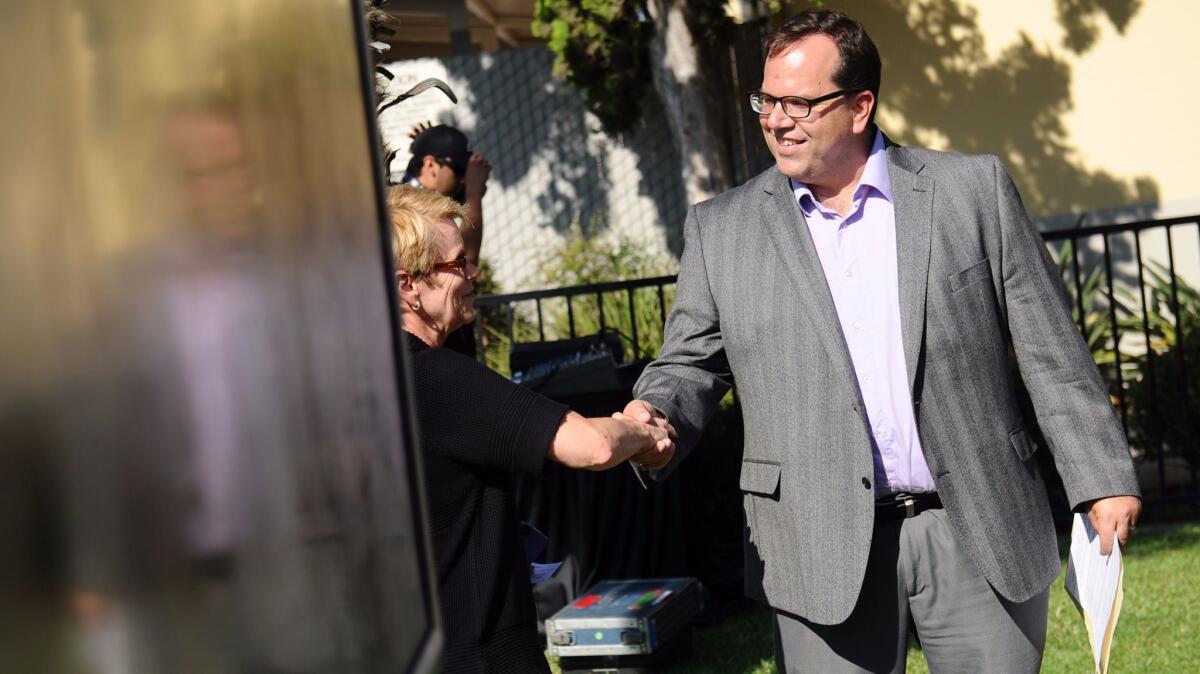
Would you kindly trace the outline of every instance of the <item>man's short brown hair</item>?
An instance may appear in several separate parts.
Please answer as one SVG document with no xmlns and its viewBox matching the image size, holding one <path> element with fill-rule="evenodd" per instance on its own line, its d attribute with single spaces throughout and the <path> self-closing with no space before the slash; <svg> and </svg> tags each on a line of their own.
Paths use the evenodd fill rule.
<svg viewBox="0 0 1200 674">
<path fill-rule="evenodd" d="M 833 40 L 837 45 L 840 63 L 833 77 L 833 83 L 840 89 L 871 91 L 876 99 L 870 118 L 872 125 L 877 106 L 881 79 L 881 60 L 877 48 L 861 24 L 840 11 L 809 9 L 796 14 L 765 38 L 764 43 L 767 59 L 777 56 L 799 40 L 812 35 L 823 35 Z"/>
</svg>

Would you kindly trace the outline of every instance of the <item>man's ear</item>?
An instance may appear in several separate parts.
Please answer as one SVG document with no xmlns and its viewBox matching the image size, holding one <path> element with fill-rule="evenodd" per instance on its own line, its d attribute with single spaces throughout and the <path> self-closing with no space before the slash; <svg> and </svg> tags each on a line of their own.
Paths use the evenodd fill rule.
<svg viewBox="0 0 1200 674">
<path fill-rule="evenodd" d="M 867 90 L 858 93 L 853 100 L 854 112 L 854 118 L 853 129 L 855 133 L 862 133 L 868 129 L 871 112 L 877 104 L 876 97 L 871 91 Z"/>
<path fill-rule="evenodd" d="M 432 155 L 427 154 L 422 157 L 421 170 L 422 174 L 430 172 L 435 172 L 440 165 L 438 163 L 436 158 Z"/>
<path fill-rule="evenodd" d="M 427 154 L 422 157 L 421 166 L 417 179 L 421 186 L 427 189 L 436 189 L 436 176 L 440 167 L 435 157 Z"/>
</svg>

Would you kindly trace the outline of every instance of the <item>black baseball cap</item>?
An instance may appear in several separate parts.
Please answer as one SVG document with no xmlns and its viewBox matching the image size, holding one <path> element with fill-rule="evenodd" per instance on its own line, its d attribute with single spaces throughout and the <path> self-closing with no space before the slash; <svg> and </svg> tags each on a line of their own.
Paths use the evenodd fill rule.
<svg viewBox="0 0 1200 674">
<path fill-rule="evenodd" d="M 445 125 L 438 125 L 425 130 L 415 137 L 411 146 L 412 157 L 409 163 L 409 173 L 414 175 L 419 172 L 421 159 L 427 155 L 433 156 L 440 162 L 450 167 L 460 178 L 464 176 L 471 154 L 466 136 L 459 129 Z"/>
</svg>

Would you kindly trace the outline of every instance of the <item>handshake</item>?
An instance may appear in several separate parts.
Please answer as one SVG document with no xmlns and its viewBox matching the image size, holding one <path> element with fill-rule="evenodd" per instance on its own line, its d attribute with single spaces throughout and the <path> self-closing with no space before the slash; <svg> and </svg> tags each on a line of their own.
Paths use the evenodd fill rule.
<svg viewBox="0 0 1200 674">
<path fill-rule="evenodd" d="M 677 434 L 674 428 L 650 403 L 640 400 L 633 400 L 628 403 L 622 412 L 613 413 L 613 418 L 636 425 L 638 432 L 649 434 L 655 441 L 653 445 L 639 452 L 630 458 L 631 462 L 645 469 L 652 470 L 666 466 L 674 456 L 675 448 L 674 440 Z"/>
<path fill-rule="evenodd" d="M 615 412 L 609 417 L 586 418 L 574 412 L 568 412 L 552 443 L 550 458 L 568 467 L 595 470 L 606 470 L 628 461 L 649 470 L 665 467 L 674 455 L 676 431 L 648 402 L 634 399 L 620 412 Z"/>
</svg>

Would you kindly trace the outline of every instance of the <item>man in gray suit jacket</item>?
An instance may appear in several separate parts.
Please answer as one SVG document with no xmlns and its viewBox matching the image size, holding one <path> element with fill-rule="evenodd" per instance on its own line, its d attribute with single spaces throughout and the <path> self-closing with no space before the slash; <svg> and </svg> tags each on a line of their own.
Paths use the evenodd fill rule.
<svg viewBox="0 0 1200 674">
<path fill-rule="evenodd" d="M 904 671 L 908 629 L 915 629 L 933 671 L 1037 671 L 1045 640 L 1048 587 L 1059 571 L 1054 530 L 1034 452 L 1051 451 L 1073 508 L 1088 514 L 1108 549 L 1114 536 L 1124 542 L 1141 509 L 1127 444 L 1091 355 L 1072 321 L 1057 272 L 999 159 L 896 147 L 872 124 L 880 82 L 879 53 L 860 25 L 839 12 L 809 10 L 794 17 L 769 38 L 763 85 L 749 97 L 777 166 L 736 188 L 689 211 L 678 288 L 661 355 L 643 374 L 624 413 L 648 423 L 671 424 L 678 432 L 678 454 L 667 466 L 646 466 L 652 479 L 662 479 L 689 452 L 725 393 L 736 383 L 745 419 L 745 451 L 740 478 L 748 530 L 746 579 L 748 592 L 776 609 L 776 655 L 780 671 Z M 1048 447 L 1035 446 L 1017 403 L 1018 387 L 1010 368 L 1010 346 Z"/>
</svg>

